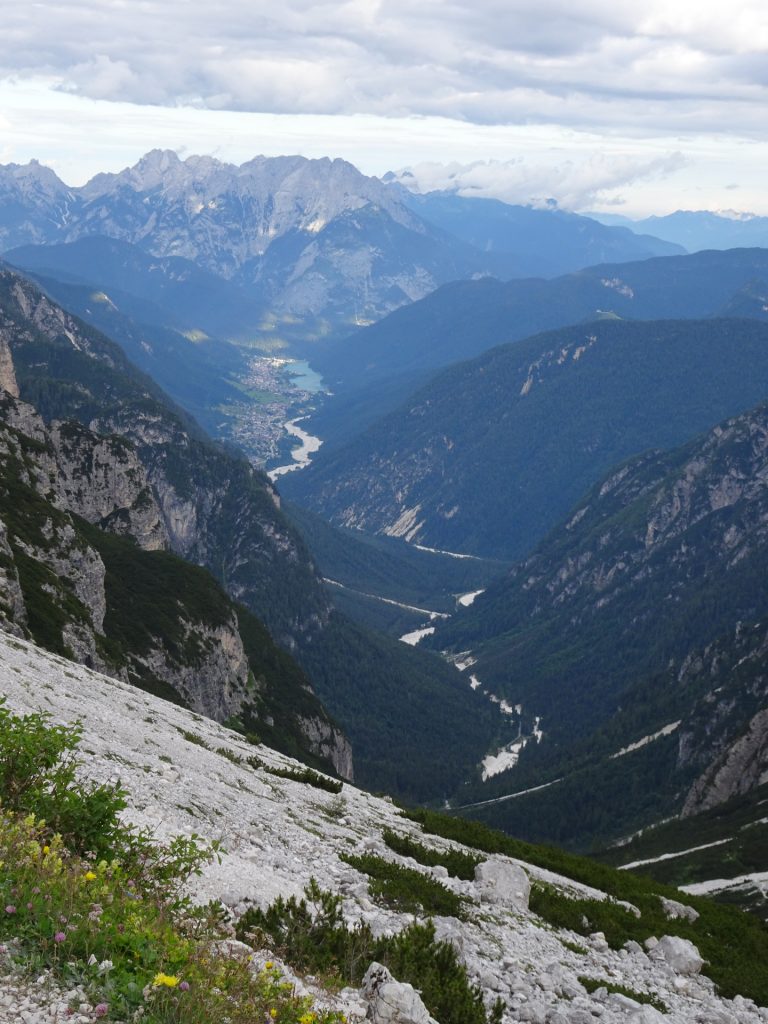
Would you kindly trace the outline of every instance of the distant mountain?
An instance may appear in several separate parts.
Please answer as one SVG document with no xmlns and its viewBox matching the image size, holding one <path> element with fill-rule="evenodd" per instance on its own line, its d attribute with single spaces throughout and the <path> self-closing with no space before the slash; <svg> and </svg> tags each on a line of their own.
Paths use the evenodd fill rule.
<svg viewBox="0 0 768 1024">
<path fill-rule="evenodd" d="M 637 220 L 600 214 L 594 216 L 607 225 L 626 227 L 642 236 L 646 233 L 682 246 L 690 252 L 712 249 L 725 249 L 743 247 L 768 247 L 768 218 L 749 214 L 733 215 L 716 213 L 709 211 L 679 211 L 663 216 L 653 216 Z"/>
<path fill-rule="evenodd" d="M 683 247 L 648 234 L 643 237 L 628 227 L 607 227 L 596 220 L 561 210 L 508 204 L 494 199 L 460 196 L 453 193 L 437 192 L 422 195 L 402 190 L 404 202 L 430 223 L 487 253 L 513 254 L 518 260 L 518 276 L 554 277 L 581 267 L 618 261 L 622 262 L 684 253 Z"/>
<path fill-rule="evenodd" d="M 768 394 L 768 324 L 747 320 L 625 322 L 606 320 L 553 332 L 495 348 L 474 360 L 446 369 L 401 406 L 344 446 L 320 450 L 309 468 L 284 481 L 283 491 L 340 526 L 397 537 L 432 547 L 502 559 L 524 556 L 600 476 L 622 459 L 651 447 L 675 446 L 727 416 L 745 410 Z"/>
<path fill-rule="evenodd" d="M 407 395 L 407 375 L 422 374 L 477 355 L 495 345 L 524 338 L 535 333 L 606 316 L 630 319 L 697 318 L 720 315 L 739 291 L 755 282 L 768 281 L 768 251 L 759 248 L 649 259 L 637 262 L 596 266 L 551 280 L 463 281 L 441 289 L 358 333 L 352 340 L 340 341 L 319 350 L 313 359 L 333 386 L 351 391 L 399 375 L 401 380 L 400 400 Z"/>
<path fill-rule="evenodd" d="M 524 835 L 579 844 L 616 837 L 674 813 L 702 811 L 759 785 L 768 766 L 768 676 L 765 670 L 768 549 L 768 411 L 765 402 L 752 411 L 722 423 L 700 439 L 667 453 L 649 452 L 618 467 L 593 488 L 531 556 L 425 641 L 462 654 L 478 681 L 520 708 L 523 735 L 531 735 L 533 719 L 543 736 L 525 747 L 515 768 L 462 794 L 461 803 L 474 803 L 550 784 L 538 792 L 473 808 L 470 813 Z"/>
<path fill-rule="evenodd" d="M 206 156 L 181 159 L 171 151 L 155 150 L 118 174 L 99 174 L 81 188 L 68 188 L 48 169 L 37 165 L 0 167 L 0 252 L 32 245 L 60 245 L 99 235 L 134 245 L 158 260 L 151 278 L 142 271 L 140 291 L 134 257 L 125 259 L 127 279 L 121 288 L 155 302 L 163 278 L 163 301 L 172 300 L 169 278 L 176 281 L 175 294 L 187 293 L 189 309 L 172 302 L 178 316 L 244 343 L 305 345 L 329 334 L 345 334 L 425 295 L 448 281 L 494 274 L 503 278 L 544 272 L 550 252 L 550 267 L 576 269 L 599 258 L 630 259 L 671 250 L 667 242 L 640 239 L 623 229 L 607 228 L 585 218 L 571 220 L 554 212 L 530 211 L 542 241 L 533 242 L 524 211 L 498 205 L 485 209 L 484 225 L 495 224 L 510 240 L 508 248 L 470 244 L 460 223 L 458 236 L 421 214 L 415 200 L 404 201 L 403 190 L 364 175 L 344 160 L 258 157 L 237 167 Z M 81 248 L 70 253 L 79 278 L 96 285 L 109 268 L 101 265 L 96 249 Z M 26 250 L 19 258 L 26 267 L 45 274 L 68 254 L 33 254 Z"/>
</svg>

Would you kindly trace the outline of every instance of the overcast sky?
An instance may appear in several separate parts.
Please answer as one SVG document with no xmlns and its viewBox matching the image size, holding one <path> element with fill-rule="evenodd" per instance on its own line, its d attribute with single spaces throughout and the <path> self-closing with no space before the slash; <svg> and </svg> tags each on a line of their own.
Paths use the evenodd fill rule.
<svg viewBox="0 0 768 1024">
<path fill-rule="evenodd" d="M 30 0 L 0 5 L 0 162 L 40 158 L 73 185 L 101 169 L 118 170 L 155 145 L 242 161 L 254 155 L 293 152 L 346 157 L 371 174 L 411 166 L 423 187 L 453 187 L 519 202 L 553 198 L 569 208 L 639 213 L 685 208 L 729 208 L 768 213 L 763 187 L 768 159 L 768 7 L 763 0 L 577 0 L 328 0 L 317 4 L 303 0 L 208 0 Z"/>
</svg>

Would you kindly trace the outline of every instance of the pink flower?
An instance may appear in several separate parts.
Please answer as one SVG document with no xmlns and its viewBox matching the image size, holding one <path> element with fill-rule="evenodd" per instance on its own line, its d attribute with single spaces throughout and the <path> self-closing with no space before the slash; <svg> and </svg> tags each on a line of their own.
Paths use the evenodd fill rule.
<svg viewBox="0 0 768 1024">
<path fill-rule="evenodd" d="M 5 908 L 5 912 L 8 914 L 15 914 L 17 909 L 15 905 L 11 904 L 7 904 Z"/>
<path fill-rule="evenodd" d="M 179 988 L 182 991 L 188 991 L 190 988 L 190 983 L 185 980 L 180 983 Z"/>
<path fill-rule="evenodd" d="M 108 1010 L 108 1004 L 103 1002 L 96 1005 L 94 1011 L 96 1017 L 101 1017 L 107 1014 Z"/>
<path fill-rule="evenodd" d="M 64 942 L 66 938 L 66 934 L 60 931 L 55 933 L 54 937 L 54 941 L 58 944 Z"/>
</svg>

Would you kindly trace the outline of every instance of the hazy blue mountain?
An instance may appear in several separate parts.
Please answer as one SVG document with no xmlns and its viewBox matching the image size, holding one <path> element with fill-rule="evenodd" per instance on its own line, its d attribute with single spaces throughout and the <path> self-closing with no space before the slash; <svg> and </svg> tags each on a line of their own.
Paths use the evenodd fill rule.
<svg viewBox="0 0 768 1024">
<path fill-rule="evenodd" d="M 456 282 L 397 312 L 351 337 L 318 350 L 314 360 L 334 386 L 352 389 L 385 378 L 437 369 L 459 360 L 470 358 L 495 345 L 527 337 L 534 333 L 611 315 L 629 319 L 696 318 L 719 315 L 736 293 L 752 282 L 768 279 L 768 251 L 759 248 L 656 258 L 636 262 L 596 266 L 551 280 L 536 279 L 507 281 L 485 280 Z"/>
<path fill-rule="evenodd" d="M 591 265 L 678 254 L 685 251 L 682 246 L 652 237 L 652 233 L 642 236 L 626 227 L 608 227 L 591 218 L 561 210 L 508 204 L 495 199 L 460 196 L 452 193 L 435 192 L 422 195 L 403 191 L 403 200 L 425 220 L 481 250 L 490 253 L 514 254 L 517 259 L 517 276 L 533 276 L 552 277 Z"/>
<path fill-rule="evenodd" d="M 82 187 L 69 189 L 48 169 L 36 164 L 0 167 L 0 252 L 26 245 L 71 243 L 97 235 L 137 246 L 156 260 L 137 277 L 137 257 L 106 252 L 107 267 L 100 267 L 96 252 L 85 247 L 71 253 L 74 267 L 61 267 L 91 283 L 122 257 L 128 279 L 122 289 L 171 307 L 186 322 L 246 343 L 305 345 L 328 335 L 347 334 L 447 282 L 492 274 L 504 278 L 578 268 L 600 259 L 634 259 L 674 248 L 658 240 L 640 240 L 633 233 L 552 211 L 527 211 L 497 204 L 483 218 L 486 229 L 516 236 L 507 248 L 487 244 L 482 232 L 476 245 L 467 237 L 466 215 L 456 221 L 457 235 L 421 213 L 415 200 L 377 178 L 366 176 L 344 160 L 257 157 L 237 167 L 206 156 L 180 159 L 173 151 L 153 150 L 132 167 L 115 174 L 99 174 Z M 37 271 L 51 271 L 35 256 L 25 254 Z M 187 302 L 176 302 L 186 289 Z"/>
<path fill-rule="evenodd" d="M 346 445 L 319 451 L 309 468 L 286 479 L 282 486 L 288 495 L 341 526 L 402 538 L 432 547 L 502 559 L 524 556 L 596 480 L 619 460 L 652 447 L 677 445 L 726 416 L 745 410 L 768 394 L 768 325 L 757 321 L 715 319 L 707 321 L 603 321 L 566 328 L 493 349 L 474 360 L 447 368 L 403 404 Z"/>
<path fill-rule="evenodd" d="M 657 237 L 682 246 L 690 252 L 712 249 L 725 249 L 741 247 L 768 246 L 768 217 L 746 214 L 720 214 L 710 211 L 678 211 L 664 216 L 652 216 L 636 220 L 624 217 L 600 214 L 594 215 L 597 219 L 610 226 L 623 226 L 641 235 L 649 233 Z"/>
</svg>

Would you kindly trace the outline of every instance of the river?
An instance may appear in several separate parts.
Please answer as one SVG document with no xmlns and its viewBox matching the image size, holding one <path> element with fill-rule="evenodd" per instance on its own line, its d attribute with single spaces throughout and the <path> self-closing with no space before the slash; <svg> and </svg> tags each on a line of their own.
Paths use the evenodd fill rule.
<svg viewBox="0 0 768 1024">
<path fill-rule="evenodd" d="M 322 443 L 321 439 L 304 431 L 297 423 L 309 417 L 304 416 L 285 423 L 284 428 L 288 434 L 298 439 L 301 443 L 299 447 L 293 449 L 291 453 L 292 459 L 291 463 L 276 467 L 268 471 L 269 478 L 273 480 L 282 475 L 304 468 L 310 463 L 312 455 L 318 451 Z"/>
</svg>

